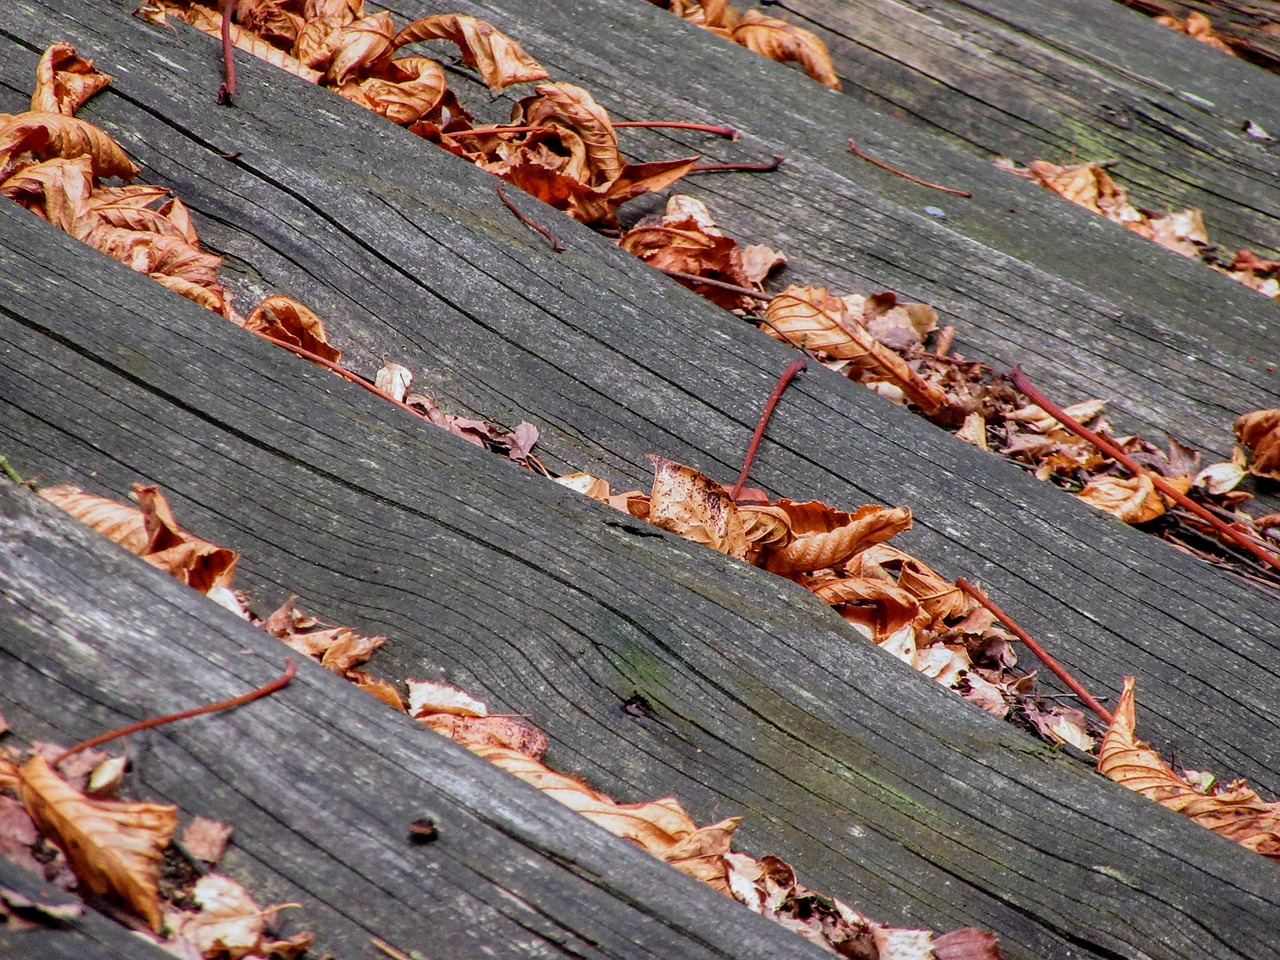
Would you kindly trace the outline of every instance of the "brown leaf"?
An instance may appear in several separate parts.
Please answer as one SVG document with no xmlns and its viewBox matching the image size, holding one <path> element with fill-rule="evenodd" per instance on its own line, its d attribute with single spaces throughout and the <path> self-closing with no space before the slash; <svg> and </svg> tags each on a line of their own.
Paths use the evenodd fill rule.
<svg viewBox="0 0 1280 960">
<path fill-rule="evenodd" d="M 340 351 L 329 344 L 323 321 L 320 317 L 307 307 L 294 299 L 281 295 L 273 295 L 265 298 L 251 311 L 244 324 L 246 329 L 267 334 L 271 337 L 303 348 L 333 363 L 337 363 L 342 355 Z"/>
<path fill-rule="evenodd" d="M 390 13 L 381 11 L 342 26 L 337 42 L 338 48 L 324 75 L 325 83 L 340 88 L 350 80 L 369 75 L 381 62 L 390 58 L 395 48 L 392 42 L 395 31 Z"/>
<path fill-rule="evenodd" d="M 887 581 L 865 577 L 832 577 L 805 585 L 823 601 L 837 608 L 838 612 L 874 642 L 880 643 L 907 626 L 923 627 L 930 619 L 917 601 L 909 592 Z"/>
<path fill-rule="evenodd" d="M 232 827 L 207 817 L 196 816 L 190 824 L 184 828 L 181 837 L 181 844 L 189 855 L 215 867 L 221 859 L 233 831 Z"/>
<path fill-rule="evenodd" d="M 819 570 L 843 563 L 864 548 L 887 539 L 911 526 L 911 511 L 904 507 L 863 506 L 852 514 L 834 509 L 818 501 L 798 503 L 782 498 L 773 505 L 783 510 L 790 520 L 792 539 L 782 547 L 765 549 L 761 564 L 771 572 L 787 576 Z"/>
<path fill-rule="evenodd" d="M 217 587 L 230 587 L 239 554 L 189 534 L 178 525 L 166 500 L 158 488 L 134 483 L 133 492 L 141 507 L 137 509 L 65 484 L 39 490 L 41 496 L 153 565 L 204 594 Z"/>
<path fill-rule="evenodd" d="M 261 908 L 240 884 L 230 878 L 215 873 L 202 876 L 191 892 L 201 908 L 197 913 L 169 911 L 165 917 L 177 940 L 192 945 L 199 956 L 229 960 L 239 960 L 252 954 L 261 956 L 266 926 L 283 905 Z"/>
<path fill-rule="evenodd" d="M 442 67 L 436 61 L 423 57 L 392 59 L 380 76 L 361 80 L 358 86 L 370 109 L 403 126 L 409 126 L 437 108 L 447 93 L 447 81 Z M 345 94 L 346 87 L 338 91 Z"/>
<path fill-rule="evenodd" d="M 394 709 L 404 713 L 406 708 L 397 686 L 389 681 L 374 677 L 362 671 L 356 670 L 348 670 L 347 677 L 361 689 L 374 696 Z"/>
<path fill-rule="evenodd" d="M 452 713 L 420 713 L 416 719 L 435 731 L 466 747 L 491 746 L 511 750 L 537 761 L 542 760 L 548 748 L 548 742 L 544 733 L 523 718 L 503 716 L 462 716 Z"/>
<path fill-rule="evenodd" d="M 458 687 L 440 682 L 409 679 L 407 683 L 409 694 L 408 712 L 412 717 L 419 718 L 434 714 L 446 714 L 464 717 L 484 717 L 488 715 L 488 709 L 485 704 Z"/>
<path fill-rule="evenodd" d="M 513 84 L 543 80 L 549 77 L 547 71 L 516 42 L 485 21 L 460 14 L 442 14 L 419 19 L 402 29 L 393 40 L 394 47 L 429 39 L 446 39 L 460 47 L 463 64 L 479 69 L 484 83 L 495 93 Z"/>
<path fill-rule="evenodd" d="M 750 10 L 742 15 L 731 34 L 731 39 L 757 53 L 779 62 L 798 62 L 811 78 L 834 90 L 841 90 L 841 84 L 825 44 L 812 32 L 782 20 L 766 16 L 755 10 Z"/>
<path fill-rule="evenodd" d="M 1248 473 L 1280 481 L 1280 407 L 1242 414 L 1234 423 L 1234 432 L 1237 439 L 1250 453 Z"/>
<path fill-rule="evenodd" d="M 738 508 L 722 487 L 692 468 L 649 454 L 655 470 L 655 478 L 649 500 L 649 522 L 691 540 L 740 559 L 747 557 L 748 545 Z"/>
<path fill-rule="evenodd" d="M 1139 524 L 1163 515 L 1167 509 L 1165 499 L 1155 488 L 1149 475 L 1141 474 L 1133 477 L 1101 476 L 1092 479 L 1075 495 L 1080 499 L 1131 524 Z M 1169 477 L 1164 479 L 1184 493 L 1191 487 L 1191 477 Z"/>
<path fill-rule="evenodd" d="M 312 83 L 319 83 L 323 73 L 306 66 L 295 57 L 281 50 L 252 32 L 233 23 L 230 28 L 232 43 L 238 49 Z M 222 19 L 218 10 L 195 3 L 184 5 L 172 0 L 159 0 L 159 5 L 168 13 L 220 40 Z"/>
<path fill-rule="evenodd" d="M 287 8 L 292 0 L 237 0 L 236 20 L 245 30 L 256 34 L 261 38 L 281 47 L 292 47 L 304 24 L 305 17 Z"/>
<path fill-rule="evenodd" d="M 137 176 L 139 169 L 112 138 L 90 123 L 57 113 L 33 111 L 10 116 L 0 121 L 0 182 L 6 180 L 18 169 L 36 162 L 57 158 L 72 160 L 85 155 L 92 161 L 94 176 L 101 178 L 118 177 L 127 180 Z"/>
<path fill-rule="evenodd" d="M 1169 15 L 1161 15 L 1154 18 L 1155 22 L 1166 26 L 1229 55 L 1236 56 L 1234 50 L 1215 33 L 1208 18 L 1196 11 L 1188 11 L 1186 19 L 1182 20 L 1177 17 Z"/>
<path fill-rule="evenodd" d="M 535 94 L 519 101 L 512 111 L 512 124 L 554 126 L 570 132 L 580 146 L 571 152 L 570 161 L 558 171 L 588 187 L 602 187 L 611 185 L 621 176 L 625 163 L 619 152 L 617 137 L 608 114 L 585 89 L 568 83 L 552 83 L 536 86 Z"/>
<path fill-rule="evenodd" d="M 1106 776 L 1137 792 L 1254 851 L 1280 861 L 1280 802 L 1266 803 L 1240 780 L 1208 796 L 1186 782 L 1161 760 L 1157 753 L 1135 736 L 1134 678 L 1127 676 L 1114 713 L 1114 718 L 1099 748 L 1098 767 Z"/>
<path fill-rule="evenodd" d="M 62 42 L 53 44 L 45 50 L 37 66 L 35 87 L 31 100 L 31 111 L 72 116 L 81 105 L 112 82 L 112 77 L 93 68 L 93 61 L 80 57 L 72 44 Z"/>
<path fill-rule="evenodd" d="M 552 771 L 544 765 L 516 751 L 495 746 L 473 745 L 470 749 L 620 837 L 632 841 L 654 856 L 728 894 L 727 867 L 724 856 L 729 850 L 731 837 L 742 818 L 729 818 L 699 829 L 675 798 L 670 797 L 646 803 L 621 804 L 575 779 Z"/>
<path fill-rule="evenodd" d="M 19 798 L 42 832 L 63 849 L 79 882 L 93 895 L 116 895 L 159 933 L 162 921 L 158 898 L 158 879 L 163 853 L 177 827 L 176 808 L 170 805 L 90 800 L 63 781 L 40 756 L 31 757 L 20 766 Z"/>
<path fill-rule="evenodd" d="M 0 184 L 0 192 L 12 200 L 66 232 L 83 240 L 99 220 L 92 206 L 93 167 L 91 158 L 84 156 L 72 160 L 56 159 L 28 165 Z"/>
</svg>

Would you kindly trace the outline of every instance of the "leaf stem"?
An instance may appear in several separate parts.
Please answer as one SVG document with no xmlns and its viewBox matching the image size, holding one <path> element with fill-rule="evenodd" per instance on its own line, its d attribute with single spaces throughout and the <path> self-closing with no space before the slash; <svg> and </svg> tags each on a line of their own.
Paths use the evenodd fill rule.
<svg viewBox="0 0 1280 960">
<path fill-rule="evenodd" d="M 238 4 L 237 0 L 222 0 L 221 38 L 224 69 L 224 78 L 218 89 L 217 102 L 222 105 L 232 105 L 236 94 L 236 72 L 234 58 L 234 46 L 231 36 L 232 19 Z"/>
<path fill-rule="evenodd" d="M 1130 457 L 1113 441 L 1081 424 L 1055 404 L 1032 383 L 1019 366 L 1015 365 L 1012 371 L 1012 382 L 1016 388 L 1070 431 L 1085 440 L 1122 465 L 1135 476 L 1147 477 L 1161 494 L 1168 497 L 1209 525 L 1222 537 L 1252 554 L 1257 559 L 1276 570 L 1280 570 L 1280 557 L 1259 545 L 1221 520 L 1210 511 L 1178 490 L 1159 475 L 1148 471 Z"/>
<path fill-rule="evenodd" d="M 1113 718 L 1111 712 L 1104 707 L 1063 667 L 1036 641 L 981 590 L 964 578 L 960 578 L 955 581 L 959 588 L 986 608 L 1010 631 L 1084 703 L 1109 725 Z"/>
<path fill-rule="evenodd" d="M 775 408 L 784 391 L 796 376 L 807 368 L 807 362 L 801 358 L 797 358 L 788 365 L 780 376 L 766 402 L 745 455 L 742 469 L 734 485 L 729 492 L 730 498 L 736 500 L 740 496 L 764 433 Z"/>
<path fill-rule="evenodd" d="M 440 133 L 441 138 L 463 138 L 473 136 L 496 134 L 541 132 L 555 130 L 554 126 L 542 125 L 505 125 L 497 124 L 450 132 Z"/>
<path fill-rule="evenodd" d="M 0 471 L 13 483 L 31 488 L 35 487 L 35 481 L 24 479 L 9 462 L 6 456 L 0 455 Z"/>
<path fill-rule="evenodd" d="M 935 190 L 964 197 L 972 197 L 972 192 L 942 186 L 922 179 L 892 166 L 863 152 L 857 147 L 854 139 L 849 139 L 848 144 L 849 148 L 856 156 L 892 173 L 910 181 Z"/>
<path fill-rule="evenodd" d="M 700 284 L 735 293 L 764 302 L 772 301 L 773 297 L 752 289 L 693 274 L 666 268 L 654 268 L 670 277 L 692 283 Z"/>
<path fill-rule="evenodd" d="M 612 126 L 616 128 L 628 127 L 637 128 L 670 128 L 692 130 L 715 134 L 735 141 L 739 139 L 739 132 L 735 129 L 727 126 L 703 124 L 690 122 L 644 121 L 612 121 Z"/>
<path fill-rule="evenodd" d="M 690 168 L 689 173 L 704 172 L 752 171 L 759 172 L 769 172 L 778 169 L 785 160 L 784 156 L 774 155 L 771 161 L 758 163 L 717 163 L 697 165 Z"/>
<path fill-rule="evenodd" d="M 55 767 L 74 754 L 100 745 L 114 739 L 142 730 L 238 706 L 269 695 L 288 685 L 295 676 L 297 667 L 292 658 L 286 658 L 284 672 L 278 677 L 263 686 L 233 698 L 178 713 L 147 719 L 100 735 L 75 745 L 53 760 L 51 765 Z"/>
<path fill-rule="evenodd" d="M 548 229 L 537 223 L 519 210 L 506 195 L 504 191 L 504 186 L 501 182 L 496 187 L 497 195 L 502 202 L 522 223 L 538 232 L 551 242 L 553 252 L 558 254 L 563 252 L 564 248 L 558 240 Z"/>
</svg>

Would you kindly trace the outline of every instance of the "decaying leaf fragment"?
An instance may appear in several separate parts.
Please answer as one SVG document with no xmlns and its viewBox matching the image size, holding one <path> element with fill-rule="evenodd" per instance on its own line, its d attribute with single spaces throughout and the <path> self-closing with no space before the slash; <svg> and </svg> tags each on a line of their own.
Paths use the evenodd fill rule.
<svg viewBox="0 0 1280 960">
<path fill-rule="evenodd" d="M 721 552 L 742 559 L 748 554 L 748 544 L 738 508 L 722 487 L 691 468 L 650 454 L 655 472 L 655 479 L 649 501 L 648 519 L 650 523 Z"/>
<path fill-rule="evenodd" d="M 1242 414 L 1234 423 L 1234 432 L 1237 439 L 1249 452 L 1248 473 L 1280 481 L 1280 407 Z"/>
<path fill-rule="evenodd" d="M 203 593 L 230 586 L 239 554 L 189 534 L 177 524 L 167 500 L 157 487 L 134 483 L 132 491 L 140 506 L 135 508 L 65 485 L 43 488 L 39 492 L 40 496 L 69 513 L 149 563 Z"/>
<path fill-rule="evenodd" d="M 1112 722 L 1099 748 L 1098 769 L 1115 781 L 1262 855 L 1280 861 L 1280 802 L 1265 802 L 1241 780 L 1205 791 L 1180 777 L 1147 745 L 1135 737 L 1135 678 L 1126 677 Z"/>
<path fill-rule="evenodd" d="M 117 896 L 159 933 L 162 923 L 157 883 L 164 850 L 177 827 L 177 809 L 170 805 L 91 800 L 62 780 L 38 754 L 19 766 L 19 797 L 39 829 L 63 849 L 79 882 L 92 894 Z"/>
<path fill-rule="evenodd" d="M 323 321 L 314 311 L 292 298 L 282 295 L 273 295 L 265 298 L 250 312 L 243 325 L 246 329 L 264 333 L 273 338 L 298 346 L 335 364 L 341 357 L 341 351 L 330 345 Z"/>
<path fill-rule="evenodd" d="M 713 219 L 704 203 L 696 198 L 680 194 L 669 197 L 664 215 L 643 219 L 619 238 L 618 246 L 658 269 L 671 270 L 720 281 L 736 286 L 760 290 L 764 279 L 774 269 L 786 263 L 786 256 L 761 244 L 742 248 L 737 241 L 724 235 Z M 754 305 L 754 300 L 741 294 L 680 279 L 682 283 L 726 309 L 748 309 Z"/>
<path fill-rule="evenodd" d="M 282 908 L 298 904 L 281 904 L 263 908 L 256 903 L 241 884 L 225 876 L 214 873 L 202 876 L 191 892 L 199 907 L 198 911 L 166 910 L 165 920 L 172 931 L 177 947 L 190 946 L 200 957 L 236 960 L 250 956 L 295 957 L 312 943 L 312 934 L 303 934 L 288 941 L 272 941 L 265 930 Z"/>
</svg>

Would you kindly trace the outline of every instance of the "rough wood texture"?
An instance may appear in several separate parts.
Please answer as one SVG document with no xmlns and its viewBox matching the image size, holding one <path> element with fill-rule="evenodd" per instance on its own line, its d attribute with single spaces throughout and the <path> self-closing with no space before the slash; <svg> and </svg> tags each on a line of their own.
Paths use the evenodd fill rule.
<svg viewBox="0 0 1280 960">
<path fill-rule="evenodd" d="M 1010 957 L 1259 957 L 1280 920 L 1275 866 L 1152 805 L 974 708 L 866 643 L 811 596 L 758 570 L 641 526 L 417 421 L 97 256 L 20 210 L 0 207 L 3 383 L 8 410 L 0 445 L 23 467 L 117 491 L 134 476 L 161 482 L 189 526 L 246 552 L 242 576 L 269 604 L 296 587 L 308 608 L 394 637 L 375 667 L 385 675 L 445 676 L 490 699 L 495 708 L 529 715 L 555 739 L 552 761 L 629 800 L 676 792 L 699 818 L 745 813 L 742 841 L 753 852 L 780 851 L 810 882 L 893 922 L 988 925 L 1003 937 Z M 445 802 L 419 792 L 393 793 L 368 813 L 385 826 L 367 845 L 345 822 L 394 781 L 355 765 L 365 749 L 452 787 L 482 774 L 360 695 L 307 675 L 307 698 L 281 697 L 224 725 L 173 728 L 142 767 L 147 787 L 236 821 L 256 873 L 264 878 L 266 899 L 317 899 L 390 868 L 422 881 L 396 844 L 412 810 Z M 270 646 L 193 598 L 183 608 L 227 639 L 216 645 L 143 594 L 181 605 L 172 588 L 116 563 L 98 580 L 93 565 L 57 542 L 68 524 L 49 526 L 10 492 L 7 511 L 23 546 L 0 551 L 11 596 L 2 643 L 9 657 L 3 710 L 17 729 L 70 739 L 115 721 L 114 710 L 146 713 L 216 696 L 261 678 L 235 651 Z M 1115 622 L 1147 621 L 1154 657 L 1131 646 L 1093 662 L 1111 670 L 1122 657 L 1141 659 L 1144 690 L 1196 722 L 1206 760 L 1243 746 L 1253 767 L 1275 746 L 1263 730 L 1275 673 L 1257 631 L 1226 633 L 1225 616 L 1253 620 L 1239 588 L 1214 581 L 1219 614 L 1185 598 L 1174 621 L 1151 602 L 1180 603 L 1155 580 L 1174 575 L 1184 596 L 1210 586 L 1207 571 L 1179 557 L 1143 555 L 1143 538 L 1068 505 L 1053 521 L 1072 533 L 1064 549 L 1104 578 L 1116 559 L 1143 583 L 1133 598 L 1098 585 L 1069 599 L 1101 624 L 1088 637 L 1099 648 L 1123 644 Z M 860 430 L 854 417 L 827 407 L 831 394 L 802 381 L 778 424 L 820 452 L 819 433 Z M 948 485 L 995 480 L 978 453 L 949 443 L 936 448 Z M 873 427 L 915 445 L 932 434 L 916 420 L 882 421 L 852 384 L 840 399 Z M 1053 492 L 1014 474 L 1009 492 L 975 496 L 982 509 L 1011 494 L 1031 512 L 1062 509 Z M 590 896 L 523 865 L 512 873 L 558 903 Z M 1212 719 L 1178 687 L 1257 683 L 1258 690 L 1205 691 L 1225 713 Z M 413 928 L 394 915 L 418 901 L 398 897 L 375 912 L 403 943 Z M 468 867 L 491 872 L 510 853 L 478 845 Z M 1068 569 L 1040 556 L 1029 563 L 1049 583 L 1069 582 Z M 473 790 L 501 804 L 519 799 L 488 776 Z M 63 683 L 111 710 L 67 709 Z M 620 708 L 634 694 L 653 705 L 653 718 L 635 718 Z M 998 526 L 965 527 L 983 550 Z M 1194 625 L 1208 617 L 1222 627 L 1201 638 Z M 561 847 L 554 859 L 583 867 L 579 855 Z M 712 418 L 709 407 L 685 409 L 691 422 Z M 723 382 L 759 376 L 744 363 Z M 1219 637 L 1253 651 L 1250 666 Z M 661 915 L 646 893 L 628 900 Z M 912 457 L 880 447 L 885 464 Z M 1143 714 L 1148 731 L 1161 727 L 1154 708 Z M 1250 736 L 1231 724 L 1252 712 Z M 518 835 L 532 844 L 543 820 Z M 447 922 L 431 913 L 416 930 Z M 107 652 L 84 658 L 89 640 Z"/>
<path fill-rule="evenodd" d="M 234 843 L 222 868 L 250 885 L 259 902 L 297 902 L 303 909 L 282 914 L 285 930 L 312 929 L 319 935 L 318 951 L 351 958 L 384 957 L 368 942 L 371 935 L 426 956 L 653 958 L 825 957 L 788 932 L 588 823 L 564 807 L 366 695 L 309 660 L 286 690 L 248 706 L 133 737 L 131 785 L 140 793 L 235 825 Z M 235 696 L 278 673 L 287 648 L 7 482 L 0 490 L 0 574 L 8 586 L 0 610 L 0 665 L 5 681 L 0 697 L 6 715 L 23 736 L 68 743 L 134 719 Z M 435 820 L 440 838 L 423 846 L 409 842 L 408 824 L 425 815 Z M 37 941 L 61 948 L 66 942 L 51 931 Z"/>
<path fill-rule="evenodd" d="M 961 144 L 984 158 L 1000 154 L 1024 163 L 1037 158 L 1056 162 L 1121 160 L 1111 174 L 1132 190 L 1135 204 L 1152 209 L 1200 207 L 1212 240 L 1225 246 L 1228 260 L 1238 247 L 1250 247 L 1263 256 L 1280 257 L 1280 142 L 1254 140 L 1242 130 L 1247 119 L 1280 137 L 1280 78 L 1212 49 L 1109 0 L 952 0 L 924 3 L 913 0 L 784 0 L 775 6 L 828 42 L 848 95 Z"/>
<path fill-rule="evenodd" d="M 80 916 L 59 921 L 50 920 L 45 928 L 15 931 L 0 926 L 0 951 L 7 960 L 172 960 L 172 955 L 143 941 L 125 927 L 90 910 Z M 80 906 L 78 898 L 44 883 L 14 862 L 0 855 L 0 888 L 17 893 L 38 904 L 52 906 Z"/>
</svg>

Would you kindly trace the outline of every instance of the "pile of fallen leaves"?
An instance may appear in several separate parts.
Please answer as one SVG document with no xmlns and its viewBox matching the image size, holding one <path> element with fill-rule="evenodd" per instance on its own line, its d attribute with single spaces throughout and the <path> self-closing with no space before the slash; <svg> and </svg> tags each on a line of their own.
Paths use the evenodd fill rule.
<svg viewBox="0 0 1280 960">
<path fill-rule="evenodd" d="M 122 917 L 141 934 L 180 956 L 210 960 L 290 960 L 304 954 L 314 939 L 309 932 L 278 940 L 270 931 L 279 911 L 290 904 L 261 907 L 237 881 L 214 871 L 232 833 L 231 828 L 198 815 L 184 829 L 179 843 L 172 842 L 179 823 L 176 806 L 116 799 L 126 773 L 126 760 L 90 748 L 58 761 L 64 750 L 54 744 L 36 743 L 30 751 L 0 750 L 0 852 L 56 887 L 124 907 L 130 914 Z M 21 929 L 42 924 L 39 911 L 22 910 L 29 904 L 6 902 L 5 891 L 0 890 L 0 929 Z"/>
<path fill-rule="evenodd" d="M 586 224 L 613 225 L 618 206 L 636 196 L 666 187 L 691 170 L 698 157 L 636 164 L 626 162 L 619 150 L 617 136 L 608 114 L 584 88 L 566 83 L 544 83 L 513 105 L 511 123 L 478 127 L 448 85 L 443 66 L 428 56 L 403 55 L 406 47 L 428 40 L 448 40 L 460 49 L 463 64 L 475 68 L 494 94 L 514 85 L 549 79 L 549 73 L 515 41 L 484 21 L 457 13 L 423 17 L 397 30 L 389 12 L 366 14 L 361 0 L 240 0 L 230 35 L 235 46 L 297 76 L 330 89 L 492 173 Z M 142 13 L 159 23 L 171 15 L 217 37 L 223 19 L 215 5 L 160 0 Z"/>
<path fill-rule="evenodd" d="M 1124 188 L 1115 183 L 1100 163 L 1088 163 L 1060 166 L 1041 160 L 1033 161 L 1023 169 L 1004 157 L 993 161 L 998 167 L 1045 187 L 1067 199 L 1179 254 L 1202 262 L 1272 299 L 1280 299 L 1280 262 L 1264 259 L 1245 249 L 1238 250 L 1231 259 L 1225 259 L 1220 248 L 1210 242 L 1199 210 L 1191 209 L 1163 214 L 1138 209 L 1130 201 Z"/>
<path fill-rule="evenodd" d="M 929 931 L 887 927 L 869 919 L 838 900 L 815 893 L 799 883 L 792 868 L 778 857 L 754 858 L 731 850 L 731 837 L 741 817 L 699 828 L 674 797 L 625 805 L 541 763 L 548 746 L 545 734 L 522 718 L 490 715 L 486 706 L 460 689 L 431 681 L 407 680 L 407 702 L 400 686 L 357 669 L 387 638 L 362 636 L 351 628 L 323 623 L 297 609 L 293 598 L 265 617 L 254 616 L 246 593 L 231 589 L 238 554 L 182 530 L 157 487 L 134 484 L 136 508 L 65 485 L 41 489 L 38 494 L 153 565 L 203 593 L 378 698 L 533 785 L 614 834 L 842 956 L 874 960 L 999 960 L 993 934 L 968 927 L 937 937 Z M 885 538 L 910 521 L 903 509 L 865 508 L 856 515 L 839 514 L 821 505 L 784 502 L 761 509 L 752 522 L 758 559 L 776 570 L 793 572 Z M 134 804 L 148 816 L 162 816 L 168 833 L 143 834 L 147 856 L 134 873 L 147 879 L 140 893 L 132 877 L 102 890 L 77 869 L 76 875 L 94 893 L 115 892 L 158 933 L 163 925 L 154 890 L 161 854 L 176 826 L 175 808 Z M 687 468 L 657 460 L 660 478 L 646 502 L 651 521 L 685 533 L 684 504 L 671 497 L 704 494 L 709 483 Z M 163 915 L 175 938 L 202 936 L 208 942 L 209 907 L 195 917 Z M 50 830 L 35 812 L 35 823 L 13 828 L 28 850 L 40 847 L 44 837 L 64 847 L 66 834 Z M 305 949 L 311 938 L 297 937 L 256 948 L 255 956 L 288 958 L 290 948 Z M 738 555 L 751 548 L 741 530 L 730 523 L 725 532 Z M 789 535 L 758 535 L 770 523 L 785 525 Z M 190 894 L 213 898 L 209 875 Z M 255 908 L 259 935 L 274 910 Z M 912 585 L 930 571 L 922 567 L 906 575 Z M 0 801 L 0 846 L 4 843 L 4 804 Z M 77 807 L 66 815 L 73 821 L 89 814 Z M 0 760 L 0 789 L 4 789 L 6 768 Z M 212 901 L 231 911 L 229 899 Z M 50 867 L 36 871 L 50 877 Z"/>
<path fill-rule="evenodd" d="M 783 20 L 768 16 L 757 10 L 739 11 L 724 0 L 650 0 L 655 4 L 709 31 L 746 47 L 756 53 L 782 63 L 797 62 L 812 79 L 834 90 L 840 91 L 841 84 L 825 44 L 812 32 Z"/>
</svg>

